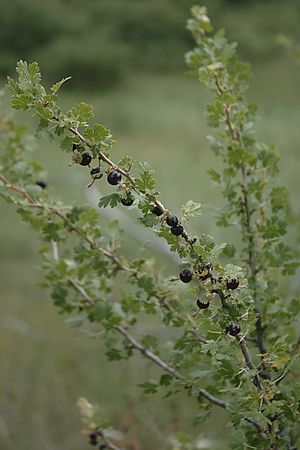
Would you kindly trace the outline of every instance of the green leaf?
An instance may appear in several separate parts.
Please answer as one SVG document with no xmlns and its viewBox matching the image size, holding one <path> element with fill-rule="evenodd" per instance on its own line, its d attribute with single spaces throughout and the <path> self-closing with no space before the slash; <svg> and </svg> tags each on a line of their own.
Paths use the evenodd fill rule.
<svg viewBox="0 0 300 450">
<path fill-rule="evenodd" d="M 41 79 L 41 75 L 38 64 L 34 62 L 28 65 L 27 63 L 21 60 L 17 63 L 17 67 L 16 70 L 19 76 L 19 85 L 20 89 L 24 91 L 27 90 L 40 83 Z"/>
<path fill-rule="evenodd" d="M 91 119 L 94 115 L 92 106 L 84 102 L 80 102 L 73 107 L 71 109 L 67 114 L 70 118 L 82 124 L 84 124 Z"/>
<path fill-rule="evenodd" d="M 188 220 L 191 218 L 199 216 L 202 214 L 201 209 L 201 205 L 200 203 L 196 203 L 191 200 L 190 200 L 182 207 L 183 219 L 184 220 Z"/>
<path fill-rule="evenodd" d="M 64 78 L 60 81 L 52 85 L 50 89 L 51 89 L 51 90 L 54 94 L 58 92 L 61 87 L 64 83 L 72 78 L 72 77 L 69 76 L 69 77 Z"/>
<path fill-rule="evenodd" d="M 158 388 L 159 385 L 157 381 L 153 380 L 150 380 L 148 381 L 137 385 L 142 388 L 145 394 L 153 394 L 157 392 Z"/>
<path fill-rule="evenodd" d="M 140 175 L 139 177 L 135 179 L 135 183 L 138 190 L 142 191 L 152 191 L 154 190 L 156 185 L 156 181 L 153 175 L 153 170 L 144 170 Z"/>
<path fill-rule="evenodd" d="M 109 206 L 112 208 L 116 207 L 121 201 L 121 195 L 116 193 L 113 193 L 103 197 L 99 200 L 98 207 L 103 208 L 101 207 L 105 208 Z"/>
<path fill-rule="evenodd" d="M 88 128 L 84 131 L 84 135 L 89 141 L 92 145 L 101 145 L 101 143 L 107 139 L 110 135 L 110 133 L 108 129 L 107 129 L 102 125 L 98 123 L 96 123 Z"/>
<path fill-rule="evenodd" d="M 10 103 L 12 108 L 18 110 L 25 110 L 29 109 L 29 106 L 32 100 L 31 96 L 30 96 L 26 94 L 20 94 L 10 99 Z"/>
</svg>

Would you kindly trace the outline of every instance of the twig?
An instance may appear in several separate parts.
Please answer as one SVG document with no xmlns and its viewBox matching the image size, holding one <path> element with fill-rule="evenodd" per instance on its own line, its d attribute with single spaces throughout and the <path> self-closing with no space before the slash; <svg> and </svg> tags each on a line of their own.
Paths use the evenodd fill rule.
<svg viewBox="0 0 300 450">
<path fill-rule="evenodd" d="M 250 270 L 251 276 L 253 283 L 253 295 L 255 302 L 255 311 L 257 315 L 256 324 L 256 335 L 257 339 L 256 342 L 260 352 L 263 368 L 264 366 L 264 356 L 267 352 L 263 338 L 264 328 L 262 324 L 261 313 L 257 294 L 256 277 L 258 270 L 256 266 L 253 248 L 253 236 L 251 218 L 253 212 L 249 204 L 249 201 L 247 193 L 247 175 L 245 166 L 242 162 L 241 167 L 243 181 L 242 182 L 243 204 L 245 212 L 246 226 L 248 242 L 248 260 L 247 260 Z M 238 129 L 233 127 L 231 120 L 230 113 L 232 106 L 226 105 L 224 107 L 225 121 L 232 140 L 242 145 L 242 141 L 240 133 Z M 222 88 L 218 79 L 217 75 L 215 75 L 215 84 L 220 95 L 223 96 L 226 92 L 226 90 Z"/>
</svg>

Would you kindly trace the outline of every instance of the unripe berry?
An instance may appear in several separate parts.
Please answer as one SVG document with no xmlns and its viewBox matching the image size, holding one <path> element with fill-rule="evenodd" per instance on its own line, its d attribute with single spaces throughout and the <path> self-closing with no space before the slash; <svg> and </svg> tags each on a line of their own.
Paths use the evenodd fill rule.
<svg viewBox="0 0 300 450">
<path fill-rule="evenodd" d="M 163 213 L 162 209 L 156 205 L 152 208 L 151 212 L 155 215 L 157 216 L 161 216 Z"/>
<path fill-rule="evenodd" d="M 226 327 L 226 332 L 232 336 L 236 336 L 240 333 L 241 329 L 239 325 L 237 324 L 230 324 L 230 325 Z"/>
<path fill-rule="evenodd" d="M 47 183 L 45 181 L 41 180 L 40 180 L 36 182 L 36 185 L 40 186 L 42 189 L 46 189 L 47 185 Z"/>
<path fill-rule="evenodd" d="M 199 309 L 207 309 L 209 306 L 209 302 L 205 303 L 201 302 L 198 298 L 197 301 L 198 302 L 196 302 Z"/>
<path fill-rule="evenodd" d="M 91 163 L 92 159 L 91 155 L 87 152 L 83 152 L 81 155 L 81 160 L 80 165 L 84 166 L 88 166 Z"/>
<path fill-rule="evenodd" d="M 227 288 L 231 290 L 233 290 L 237 289 L 239 285 L 239 281 L 236 279 L 231 279 L 226 282 L 226 284 Z"/>
<path fill-rule="evenodd" d="M 113 170 L 108 174 L 107 179 L 108 183 L 112 185 L 117 185 L 121 182 L 122 178 L 122 176 L 117 170 Z"/>
<path fill-rule="evenodd" d="M 171 233 L 176 236 L 178 236 L 182 235 L 183 231 L 184 231 L 182 226 L 181 225 L 177 225 L 171 228 Z"/>
<path fill-rule="evenodd" d="M 178 220 L 177 216 L 173 214 L 173 215 L 168 216 L 166 219 L 166 223 L 171 227 L 176 227 L 178 224 Z"/>
<path fill-rule="evenodd" d="M 181 281 L 185 283 L 187 283 L 191 281 L 193 276 L 193 273 L 188 269 L 184 269 L 180 272 L 179 276 Z"/>
</svg>

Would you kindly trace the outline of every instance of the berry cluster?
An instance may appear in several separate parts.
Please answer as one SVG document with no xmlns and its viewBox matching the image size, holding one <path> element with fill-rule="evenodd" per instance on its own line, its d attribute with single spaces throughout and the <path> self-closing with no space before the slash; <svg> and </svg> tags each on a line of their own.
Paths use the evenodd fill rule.
<svg viewBox="0 0 300 450">
<path fill-rule="evenodd" d="M 198 277 L 202 282 L 210 278 L 211 284 L 216 284 L 218 280 L 221 282 L 223 278 L 216 279 L 212 273 L 213 267 L 211 263 L 207 263 L 203 265 L 201 263 L 198 269 Z M 193 278 L 195 274 L 188 269 L 183 269 L 179 274 L 180 280 L 184 283 L 189 283 Z M 232 336 L 236 336 L 240 333 L 241 329 L 239 324 L 234 323 L 226 326 L 226 333 Z M 239 280 L 235 279 L 230 279 L 226 281 L 226 287 L 230 290 L 234 290 L 238 288 L 239 284 Z M 200 311 L 208 308 L 210 304 L 209 302 L 203 302 L 197 298 L 196 303 Z M 230 297 L 230 294 L 227 295 L 220 290 L 216 289 L 212 289 L 211 292 L 217 294 L 222 295 L 223 301 Z"/>
</svg>

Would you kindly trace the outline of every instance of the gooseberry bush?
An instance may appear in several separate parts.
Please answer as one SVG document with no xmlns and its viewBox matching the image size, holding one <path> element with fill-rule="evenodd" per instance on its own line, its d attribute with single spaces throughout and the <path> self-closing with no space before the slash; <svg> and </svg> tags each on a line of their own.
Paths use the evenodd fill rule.
<svg viewBox="0 0 300 450">
<path fill-rule="evenodd" d="M 12 109 L 27 111 L 35 118 L 37 136 L 58 142 L 71 164 L 81 165 L 86 171 L 89 185 L 108 182 L 113 192 L 99 199 L 99 210 L 83 205 L 65 204 L 48 192 L 43 167 L 31 154 L 33 137 L 27 135 L 24 127 L 9 116 L 1 115 L 1 152 L 0 193 L 3 199 L 15 206 L 22 219 L 30 224 L 42 237 L 41 253 L 46 287 L 51 289 L 53 300 L 60 312 L 72 315 L 70 319 L 78 326 L 92 323 L 102 330 L 101 336 L 106 346 L 106 356 L 111 360 L 125 360 L 137 353 L 157 366 L 162 373 L 158 378 L 143 381 L 140 386 L 148 394 L 164 392 L 167 397 L 182 391 L 194 398 L 198 406 L 194 423 L 198 426 L 219 408 L 225 410 L 233 431 L 224 447 L 235 449 L 297 449 L 300 445 L 300 385 L 297 376 L 300 339 L 297 333 L 300 304 L 291 291 L 287 299 L 285 278 L 294 274 L 298 267 L 296 250 L 288 246 L 284 239 L 287 229 L 287 194 L 285 188 L 276 183 L 279 159 L 275 146 L 256 141 L 254 130 L 257 107 L 245 101 L 250 73 L 249 65 L 239 61 L 235 44 L 228 43 L 223 30 L 214 32 L 204 7 L 194 6 L 188 26 L 196 41 L 196 47 L 185 56 L 189 69 L 211 93 L 211 101 L 207 106 L 208 121 L 214 132 L 208 139 L 212 150 L 224 162 L 222 171 L 210 170 L 209 175 L 223 193 L 223 209 L 218 212 L 217 224 L 223 227 L 234 227 L 237 243 L 217 244 L 210 235 L 202 234 L 195 236 L 189 232 L 189 220 L 201 215 L 201 205 L 189 199 L 182 209 L 182 216 L 178 216 L 166 206 L 160 196 L 153 170 L 126 154 L 117 162 L 112 151 L 114 142 L 111 132 L 102 124 L 93 122 L 93 107 L 81 101 L 66 112 L 59 107 L 59 91 L 66 79 L 54 84 L 48 92 L 41 83 L 41 76 L 38 64 L 19 61 L 17 65 L 17 79 L 8 78 L 7 86 Z M 172 278 L 165 276 L 158 265 L 144 258 L 125 259 L 116 223 L 105 227 L 98 223 L 102 208 L 114 208 L 118 206 L 135 210 L 140 222 L 168 244 L 170 252 L 176 252 L 181 261 Z M 82 398 L 79 402 L 91 446 L 113 449 L 128 448 L 125 441 L 119 442 L 106 431 L 97 408 Z M 138 323 L 148 315 L 164 330 L 164 334 L 144 333 Z M 186 438 L 178 441 L 176 448 L 195 450 L 196 444 Z M 165 339 L 173 328 L 172 339 Z"/>
</svg>

